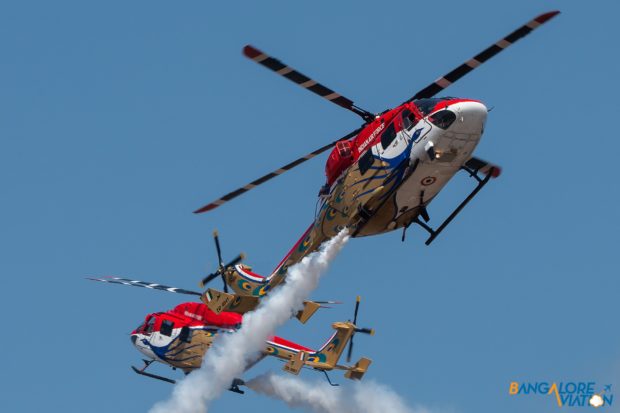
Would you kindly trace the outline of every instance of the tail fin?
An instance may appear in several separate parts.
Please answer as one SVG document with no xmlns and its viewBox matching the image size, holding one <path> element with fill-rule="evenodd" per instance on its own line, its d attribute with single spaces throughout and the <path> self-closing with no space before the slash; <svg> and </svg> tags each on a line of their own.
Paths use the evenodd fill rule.
<svg viewBox="0 0 620 413">
<path fill-rule="evenodd" d="M 347 344 L 355 331 L 355 326 L 349 322 L 336 322 L 331 325 L 336 331 L 324 345 L 315 353 L 308 357 L 307 363 L 314 367 L 326 370 L 330 370 L 335 367 Z"/>
</svg>

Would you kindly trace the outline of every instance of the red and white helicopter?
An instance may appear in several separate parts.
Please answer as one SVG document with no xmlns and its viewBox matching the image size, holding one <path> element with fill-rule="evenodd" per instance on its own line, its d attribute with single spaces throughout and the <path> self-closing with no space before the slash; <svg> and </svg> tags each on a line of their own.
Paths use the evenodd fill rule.
<svg viewBox="0 0 620 413">
<path fill-rule="evenodd" d="M 421 90 L 397 107 L 375 114 L 362 109 L 348 99 L 251 46 L 247 46 L 242 50 L 247 57 L 326 99 L 362 117 L 365 123 L 353 132 L 250 183 L 195 211 L 199 213 L 211 210 L 333 147 L 326 165 L 327 182 L 319 191 L 320 207 L 314 221 L 272 273 L 267 278 L 254 273 L 249 266 L 239 263 L 245 258 L 241 254 L 227 264 L 223 262 L 218 234 L 214 234 L 219 266 L 217 270 L 201 280 L 202 287 L 219 276 L 224 280 L 224 292 L 209 288 L 202 293 L 120 278 L 106 278 L 98 280 L 199 296 L 203 303 L 185 303 L 168 312 L 149 315 L 143 324 L 132 333 L 132 342 L 149 358 L 140 373 L 163 379 L 143 371 L 154 359 L 189 372 L 196 367 L 216 334 L 235 330 L 245 312 L 252 310 L 267 292 L 285 280 L 288 268 L 316 249 L 325 241 L 346 228 L 353 237 L 373 235 L 403 228 L 403 233 L 412 224 L 417 224 L 430 234 L 425 244 L 430 244 L 492 177 L 499 176 L 500 168 L 473 156 L 483 132 L 488 110 L 482 102 L 471 99 L 446 97 L 434 98 L 436 94 L 558 14 L 553 11 L 538 16 Z M 358 329 L 353 322 L 335 323 L 336 334 L 322 350 L 314 351 L 276 337 L 268 343 L 264 354 L 283 355 L 289 370 L 295 372 L 305 365 L 325 371 L 334 368 L 344 369 L 351 378 L 361 378 L 370 361 L 362 358 L 355 366 L 339 366 L 337 362 L 343 348 L 355 332 L 372 333 L 369 329 Z M 454 211 L 435 229 L 428 225 L 430 218 L 426 207 L 454 175 L 462 170 L 477 181 L 476 187 Z M 303 323 L 321 306 L 321 302 L 307 301 L 297 316 Z M 332 353 L 324 361 L 319 358 L 324 350 Z M 235 294 L 227 293 L 229 285 Z"/>
<path fill-rule="evenodd" d="M 456 68 L 419 91 L 412 97 L 397 107 L 375 114 L 362 109 L 348 99 L 252 46 L 246 46 L 243 50 L 244 55 L 265 67 L 332 102 L 362 117 L 365 123 L 358 129 L 246 185 L 195 211 L 199 213 L 212 210 L 248 191 L 333 147 L 326 164 L 327 181 L 319 193 L 320 206 L 314 221 L 288 254 L 269 276 L 264 277 L 252 272 L 250 267 L 239 263 L 243 259 L 241 255 L 227 265 L 223 263 L 217 240 L 219 270 L 203 279 L 201 286 L 220 276 L 224 282 L 224 292 L 208 289 L 202 300 L 214 311 L 233 311 L 244 312 L 254 308 L 259 298 L 285 279 L 288 268 L 345 228 L 355 237 L 378 234 L 403 228 L 403 241 L 406 229 L 414 223 L 430 233 L 425 245 L 432 242 L 491 178 L 499 176 L 501 169 L 472 155 L 483 133 L 488 111 L 484 103 L 473 99 L 448 97 L 434 98 L 436 94 L 557 15 L 560 11 L 552 11 L 538 16 Z M 432 228 L 428 223 L 430 219 L 427 206 L 455 174 L 462 170 L 476 181 L 476 187 L 438 227 Z M 228 294 L 228 285 L 234 290 L 234 294 Z"/>
<path fill-rule="evenodd" d="M 235 312 L 221 312 L 217 315 L 203 303 L 193 302 L 185 302 L 168 311 L 148 314 L 142 323 L 130 335 L 131 343 L 144 355 L 144 366 L 140 369 L 131 367 L 138 374 L 175 384 L 175 380 L 145 371 L 153 362 L 159 362 L 188 374 L 201 367 L 205 355 L 218 335 L 233 333 L 243 325 L 243 316 Z M 355 308 L 353 321 L 336 322 L 331 325 L 335 331 L 319 349 L 315 350 L 277 336 L 270 337 L 262 350 L 248 367 L 248 369 L 268 355 L 286 362 L 282 370 L 297 375 L 303 367 L 323 372 L 332 386 L 327 372 L 333 370 L 344 370 L 346 379 L 361 380 L 371 363 L 370 359 L 363 357 L 352 365 L 341 365 L 338 361 L 348 343 L 347 363 L 351 360 L 354 334 L 359 333 L 374 335 L 374 329 L 356 327 L 360 299 L 358 295 Z M 188 295 L 201 296 L 201 293 L 158 284 L 115 277 L 89 278 L 91 280 L 159 290 Z M 238 387 L 244 384 L 242 379 L 235 379 L 229 390 L 239 393 L 245 393 Z"/>
</svg>

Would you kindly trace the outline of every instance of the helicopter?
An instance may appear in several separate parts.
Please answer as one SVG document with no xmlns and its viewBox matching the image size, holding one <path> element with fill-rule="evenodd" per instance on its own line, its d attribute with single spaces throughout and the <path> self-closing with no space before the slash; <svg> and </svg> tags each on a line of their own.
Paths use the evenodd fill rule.
<svg viewBox="0 0 620 413">
<path fill-rule="evenodd" d="M 202 302 L 184 302 L 167 311 L 148 314 L 140 325 L 130 333 L 130 341 L 145 358 L 143 368 L 132 367 L 133 371 L 141 375 L 174 384 L 176 380 L 146 371 L 155 361 L 183 371 L 186 375 L 201 367 L 204 356 L 219 335 L 232 334 L 243 326 L 243 317 L 240 313 L 223 311 L 217 314 Z M 339 365 L 339 360 L 348 344 L 347 363 L 351 361 L 353 346 L 353 336 L 357 333 L 374 335 L 374 329 L 361 328 L 356 325 L 361 298 L 357 296 L 353 320 L 333 323 L 332 327 L 335 331 L 322 346 L 315 350 L 277 336 L 270 337 L 259 355 L 247 367 L 246 371 L 268 355 L 285 362 L 283 370 L 289 373 L 298 375 L 303 367 L 322 372 L 330 384 L 334 385 L 328 375 L 329 370 L 344 370 L 346 379 L 361 380 L 371 363 L 370 359 L 362 357 L 353 365 Z M 201 293 L 158 284 L 116 277 L 107 278 L 88 278 L 91 280 L 153 289 L 188 295 L 200 296 Z M 239 393 L 245 393 L 238 387 L 245 383 L 242 379 L 235 378 L 229 390 Z"/>
<path fill-rule="evenodd" d="M 394 108 L 375 114 L 359 107 L 354 102 L 251 45 L 243 47 L 243 55 L 257 63 L 331 102 L 360 116 L 365 122 L 354 131 L 249 183 L 194 211 L 199 214 L 210 211 L 332 148 L 325 167 L 326 182 L 319 191 L 319 207 L 313 222 L 271 274 L 265 277 L 253 272 L 251 267 L 240 262 L 245 258 L 241 254 L 226 265 L 222 260 L 218 237 L 214 234 L 219 265 L 217 270 L 202 279 L 201 287 L 221 276 L 224 292 L 208 287 L 201 299 L 213 312 L 234 311 L 242 313 L 255 308 L 260 298 L 285 280 L 288 268 L 318 248 L 325 241 L 346 229 L 352 237 L 370 236 L 401 229 L 403 242 L 407 230 L 412 224 L 420 227 L 430 235 L 424 243 L 429 246 L 490 180 L 500 175 L 502 168 L 472 155 L 482 136 L 489 109 L 480 101 L 475 99 L 434 96 L 520 39 L 558 15 L 560 11 L 551 11 L 536 17 L 454 69 L 417 92 L 410 98 Z M 427 206 L 460 170 L 473 179 L 476 185 L 469 195 L 435 228 L 431 227 Z"/>
</svg>

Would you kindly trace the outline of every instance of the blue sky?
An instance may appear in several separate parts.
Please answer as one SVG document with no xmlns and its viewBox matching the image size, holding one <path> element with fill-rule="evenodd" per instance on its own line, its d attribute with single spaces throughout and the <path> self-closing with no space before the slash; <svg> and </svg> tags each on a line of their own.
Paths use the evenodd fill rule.
<svg viewBox="0 0 620 413">
<path fill-rule="evenodd" d="M 85 275 L 120 275 L 192 289 L 217 264 L 210 232 L 218 227 L 226 257 L 245 251 L 256 272 L 269 273 L 312 220 L 318 188 L 322 185 L 325 155 L 210 213 L 195 217 L 193 210 L 232 189 L 349 132 L 361 123 L 355 116 L 304 91 L 241 56 L 241 47 L 250 42 L 375 112 L 397 104 L 541 12 L 560 8 L 563 14 L 449 88 L 445 94 L 480 99 L 493 108 L 477 155 L 503 166 L 503 175 L 480 194 L 430 248 L 420 230 L 410 230 L 404 244 L 397 232 L 350 242 L 322 281 L 314 298 L 343 300 L 346 304 L 318 315 L 304 327 L 292 320 L 279 334 L 314 347 L 330 334 L 329 322 L 350 317 L 355 295 L 364 296 L 359 323 L 377 328 L 376 337 L 356 337 L 356 355 L 374 359 L 367 377 L 390 386 L 410 404 L 454 412 L 557 410 L 550 399 L 508 397 L 509 381 L 593 381 L 620 386 L 619 280 L 617 266 L 620 228 L 617 211 L 620 195 L 616 155 L 620 150 L 614 123 L 619 112 L 618 3 L 560 1 L 333 2 L 146 2 L 23 1 L 0 4 L 0 174 L 3 183 L 0 211 L 0 272 L 4 278 L 0 306 L 5 317 L 0 402 L 3 411 L 144 411 L 170 393 L 171 386 L 136 376 L 128 367 L 141 362 L 127 335 L 147 313 L 172 308 L 183 296 L 86 282 Z M 215 403 L 212 411 L 250 409 L 289 411 L 285 405 L 251 393 L 243 397 L 229 393 Z M 438 223 L 470 188 L 467 180 L 457 177 L 430 206 L 431 222 Z M 282 368 L 269 360 L 247 374 Z"/>
</svg>

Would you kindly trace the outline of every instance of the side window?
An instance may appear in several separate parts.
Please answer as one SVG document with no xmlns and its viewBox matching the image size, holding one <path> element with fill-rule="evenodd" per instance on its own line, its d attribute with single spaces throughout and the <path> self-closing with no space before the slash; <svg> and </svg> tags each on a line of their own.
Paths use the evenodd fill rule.
<svg viewBox="0 0 620 413">
<path fill-rule="evenodd" d="M 179 339 L 183 342 L 190 343 L 192 338 L 192 331 L 188 326 L 184 326 L 181 330 L 179 337 Z"/>
<path fill-rule="evenodd" d="M 410 131 L 417 122 L 415 118 L 415 116 L 410 110 L 406 109 L 402 112 L 402 119 L 404 128 L 408 131 Z"/>
<path fill-rule="evenodd" d="M 163 320 L 161 325 L 160 332 L 163 335 L 167 336 L 171 336 L 174 327 L 174 323 L 171 321 L 167 320 Z"/>
<path fill-rule="evenodd" d="M 396 134 L 394 125 L 392 122 L 386 129 L 383 133 L 381 137 L 381 142 L 383 149 L 386 149 L 393 141 L 396 137 Z"/>
<path fill-rule="evenodd" d="M 364 175 L 372 165 L 374 162 L 374 160 L 371 149 L 369 149 L 360 157 L 358 163 L 361 175 Z"/>
</svg>

